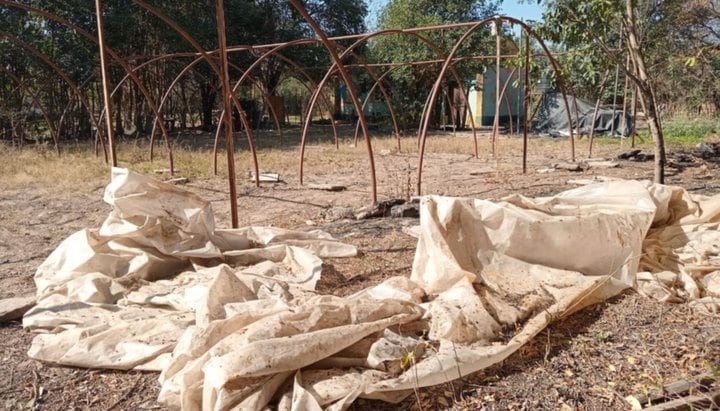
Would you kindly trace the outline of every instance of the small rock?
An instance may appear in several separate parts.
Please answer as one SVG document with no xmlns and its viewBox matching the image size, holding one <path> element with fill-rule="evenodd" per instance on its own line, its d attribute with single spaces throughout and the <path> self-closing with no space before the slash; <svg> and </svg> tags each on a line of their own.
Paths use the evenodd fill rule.
<svg viewBox="0 0 720 411">
<path fill-rule="evenodd" d="M 390 215 L 390 211 L 392 207 L 397 205 L 404 204 L 406 200 L 400 199 L 392 199 L 388 200 L 382 201 L 376 204 L 358 209 L 355 214 L 355 219 L 360 220 L 370 218 L 382 217 L 386 217 Z"/>
<path fill-rule="evenodd" d="M 705 291 L 706 295 L 714 297 L 720 297 L 720 271 L 715 271 L 709 274 L 708 274 L 702 278 L 701 283 Z"/>
<path fill-rule="evenodd" d="M 402 218 L 406 217 L 411 218 L 419 218 L 419 209 L 417 205 L 409 203 L 404 204 L 396 205 L 391 207 L 391 216 L 395 218 Z"/>
<path fill-rule="evenodd" d="M 306 220 L 305 224 L 309 226 L 314 226 L 318 224 L 312 220 Z"/>
<path fill-rule="evenodd" d="M 381 150 L 379 154 L 382 156 L 386 156 L 392 153 L 391 152 L 391 151 L 387 149 L 382 149 L 384 150 Z"/>
<path fill-rule="evenodd" d="M 36 304 L 36 297 L 32 294 L 27 296 L 7 298 L 0 300 L 0 323 L 21 319 L 24 314 Z"/>
<path fill-rule="evenodd" d="M 406 234 L 417 239 L 419 239 L 421 231 L 419 224 L 414 226 L 406 227 L 402 227 L 401 231 Z"/>
<path fill-rule="evenodd" d="M 616 157 L 619 159 L 629 159 L 634 157 L 641 153 L 641 149 L 633 149 L 621 154 L 620 154 Z"/>
<path fill-rule="evenodd" d="M 641 153 L 634 157 L 634 161 L 640 162 L 653 161 L 655 157 L 654 154 L 649 154 Z"/>
<path fill-rule="evenodd" d="M 701 143 L 696 146 L 695 154 L 699 157 L 703 159 L 708 159 L 720 156 L 720 145 L 715 143 Z"/>
<path fill-rule="evenodd" d="M 354 219 L 355 215 L 354 211 L 350 208 L 346 207 L 331 207 L 321 212 L 321 217 L 328 221 L 335 221 L 345 219 Z"/>
</svg>

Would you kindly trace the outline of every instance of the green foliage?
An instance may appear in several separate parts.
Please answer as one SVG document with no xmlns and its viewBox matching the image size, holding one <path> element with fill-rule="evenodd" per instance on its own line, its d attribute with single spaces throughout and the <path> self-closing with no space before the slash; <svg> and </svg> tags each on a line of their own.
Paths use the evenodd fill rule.
<svg viewBox="0 0 720 411">
<path fill-rule="evenodd" d="M 97 117 L 101 104 L 98 46 L 74 29 L 35 13 L 8 6 L 0 6 L 0 27 L 33 47 L 53 61 L 71 80 L 84 90 L 84 96 L 90 103 L 93 117 Z M 132 66 L 138 66 L 154 56 L 180 52 L 196 52 L 189 41 L 159 17 L 135 4 L 132 0 L 103 0 L 106 43 Z M 0 36 L 0 65 L 39 95 L 42 104 L 49 109 L 51 120 L 57 124 L 63 118 L 62 139 L 90 138 L 90 115 L 78 103 L 79 99 L 49 66 L 5 37 Z M 241 45 L 276 43 L 315 36 L 309 25 L 287 0 L 225 0 L 228 45 Z M 188 120 L 196 113 L 201 113 L 203 123 L 207 128 L 212 125 L 218 87 L 217 76 L 210 66 L 203 62 L 196 66 L 176 84 L 165 106 L 165 115 L 195 124 L 197 120 Z M 215 6 L 214 0 L 179 1 L 173 0 L 145 0 L 189 34 L 205 51 L 218 48 Z M 4 71 L 0 71 L 0 139 L 22 140 L 28 134 L 36 134 L 32 129 L 37 121 L 27 102 L 29 97 Z M 367 9 L 365 1 L 337 0 L 307 0 L 305 6 L 330 36 L 362 32 Z M 116 92 L 114 103 L 117 132 L 134 125 L 140 131 L 149 131 L 151 113 L 138 87 L 128 82 Z M 85 0 L 23 0 L 18 3 L 32 6 L 58 16 L 92 35 L 97 33 L 94 2 Z M 158 102 L 170 83 L 195 56 L 152 63 L 137 73 L 153 98 Z M 272 94 L 285 76 L 294 74 L 293 69 L 276 59 L 268 59 L 253 74 L 266 92 Z M 284 50 L 283 54 L 301 66 L 312 67 L 326 67 L 330 61 L 323 46 L 301 46 Z M 241 75 L 241 71 L 258 57 L 259 53 L 238 52 L 230 54 L 232 81 Z M 125 76 L 125 72 L 110 58 L 110 82 L 114 87 Z M 319 70 L 309 70 L 316 79 L 322 74 Z"/>
<path fill-rule="evenodd" d="M 706 105 L 720 110 L 720 67 L 716 45 L 720 42 L 720 36 L 716 29 L 720 23 L 720 15 L 710 4 L 683 0 L 636 0 L 635 4 L 636 22 L 641 49 L 649 69 L 647 73 L 654 88 L 658 102 L 682 111 L 695 111 Z M 560 59 L 568 75 L 580 95 L 595 96 L 603 73 L 609 69 L 613 72 L 616 64 L 625 65 L 626 42 L 623 23 L 625 0 L 548 0 L 538 2 L 546 5 L 545 22 L 538 28 L 542 35 L 557 44 L 561 44 L 563 53 Z M 601 48 L 601 44 L 613 52 L 608 53 Z"/>
<path fill-rule="evenodd" d="M 489 16 L 496 15 L 498 3 L 494 1 L 454 0 L 440 2 L 428 0 L 391 0 L 381 12 L 378 24 L 380 30 L 401 29 L 481 20 Z M 418 33 L 438 46 L 440 54 L 425 42 L 412 36 L 400 34 L 380 36 L 373 39 L 370 48 L 370 57 L 376 61 L 399 63 L 418 61 L 437 60 L 446 57 L 468 28 Z M 425 100 L 440 70 L 440 63 L 431 65 L 415 65 L 396 68 L 390 76 L 390 80 L 396 90 L 399 90 L 401 120 L 403 128 L 417 126 Z M 474 32 L 461 46 L 455 56 L 465 56 L 488 53 L 494 49 L 494 41 L 486 27 L 482 27 Z M 482 72 L 482 64 L 475 61 L 469 61 L 456 65 L 464 82 L 460 87 L 467 88 L 477 72 Z M 448 85 L 457 86 L 455 79 L 448 75 Z"/>
<path fill-rule="evenodd" d="M 667 144 L 695 144 L 703 141 L 708 137 L 720 134 L 720 119 L 714 118 L 704 118 L 690 119 L 681 117 L 668 120 L 663 123 L 663 129 Z"/>
</svg>

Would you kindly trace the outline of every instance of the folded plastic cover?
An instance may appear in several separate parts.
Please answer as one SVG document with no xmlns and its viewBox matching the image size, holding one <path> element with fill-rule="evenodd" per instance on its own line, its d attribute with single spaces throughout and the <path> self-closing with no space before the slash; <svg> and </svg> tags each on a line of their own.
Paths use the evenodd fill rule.
<svg viewBox="0 0 720 411">
<path fill-rule="evenodd" d="M 100 228 L 71 234 L 38 269 L 36 276 L 39 304 L 24 317 L 24 325 L 38 332 L 29 351 L 30 357 L 51 363 L 97 368 L 160 370 L 160 403 L 185 410 L 263 409 L 269 405 L 283 410 L 345 409 L 358 397 L 400 401 L 414 388 L 444 383 L 497 363 L 513 353 L 553 321 L 633 286 L 646 295 L 670 301 L 689 301 L 711 310 L 719 300 L 718 222 L 720 218 L 720 197 L 693 197 L 680 188 L 630 181 L 615 181 L 583 187 L 546 198 L 511 196 L 499 202 L 431 196 L 422 199 L 419 238 L 411 276 L 392 278 L 347 297 L 319 295 L 313 290 L 322 272 L 322 257 L 352 257 L 357 250 L 320 231 L 300 232 L 263 227 L 216 230 L 210 205 L 195 195 L 123 169 L 116 169 L 104 197 L 114 210 Z"/>
</svg>

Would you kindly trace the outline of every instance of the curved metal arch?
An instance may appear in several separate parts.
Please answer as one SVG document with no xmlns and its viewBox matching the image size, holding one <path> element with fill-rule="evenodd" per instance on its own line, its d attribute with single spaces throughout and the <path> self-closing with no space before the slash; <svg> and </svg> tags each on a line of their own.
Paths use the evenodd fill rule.
<svg viewBox="0 0 720 411">
<path fill-rule="evenodd" d="M 176 22 L 169 18 L 157 8 L 149 5 L 141 0 L 132 0 L 133 3 L 146 10 L 159 18 L 179 34 L 197 50 L 207 62 L 220 79 L 221 77 L 221 70 L 203 47 L 185 30 L 180 27 Z M 257 187 L 260 184 L 259 177 L 259 169 L 254 141 L 250 127 L 239 100 L 234 95 L 230 95 L 233 101 L 239 109 L 239 115 L 245 129 L 247 137 L 250 142 L 250 147 L 255 167 L 255 181 Z M 228 161 L 230 188 L 232 201 L 234 202 L 236 188 L 235 187 L 234 162 L 234 154 L 228 150 Z M 237 211 L 234 207 L 231 213 L 234 216 L 233 220 L 237 220 L 236 215 Z M 161 128 L 165 128 L 161 121 Z"/>
<path fill-rule="evenodd" d="M 368 92 L 367 96 L 363 102 L 363 109 L 364 109 L 370 97 L 379 83 L 386 77 L 401 66 L 394 66 L 396 67 L 391 67 L 378 78 Z M 396 126 L 396 132 L 397 148 L 399 152 L 401 149 L 401 142 L 399 133 Z M 357 143 L 358 135 L 360 126 L 359 122 L 357 122 L 354 134 L 355 146 Z M 391 103 L 388 101 L 387 103 L 389 107 Z"/>
<path fill-rule="evenodd" d="M 177 76 L 172 81 L 163 95 L 158 109 L 161 110 L 167 98 L 174 87 L 181 78 L 197 64 L 206 60 L 203 56 L 197 57 L 197 53 L 175 53 L 156 57 L 136 67 L 135 70 L 143 67 L 151 63 L 171 58 L 195 56 L 197 58 L 185 66 Z M 154 138 L 158 124 L 162 127 L 163 123 L 159 121 L 159 117 L 156 116 L 150 136 L 150 157 L 152 161 L 154 150 Z M 251 149 L 256 176 L 258 176 L 259 165 L 255 151 L 254 142 L 251 135 L 245 133 L 248 138 L 248 143 Z M 242 110 L 240 104 L 236 97 L 232 96 L 233 103 L 238 110 Z M 259 177 L 256 177 L 256 185 L 259 185 Z M 214 166 L 215 175 L 217 173 L 216 163 Z M 220 122 L 217 129 L 220 130 Z M 216 138 L 215 145 L 217 144 L 217 136 Z M 204 80 L 209 82 L 209 78 Z"/>
<path fill-rule="evenodd" d="M 74 104 L 73 98 L 74 94 L 73 94 L 68 97 L 68 102 L 64 108 L 60 117 L 58 121 L 57 129 L 58 139 L 62 136 L 62 129 L 64 122 L 65 116 L 67 112 Z M 95 75 L 91 75 L 80 84 L 77 86 L 81 89 L 84 89 L 86 85 L 90 82 Z M 97 155 L 97 146 L 96 148 L 96 157 Z M 97 144 L 97 137 L 96 139 L 96 146 Z"/>
<path fill-rule="evenodd" d="M 160 61 L 177 58 L 192 57 L 197 57 L 189 66 L 193 66 L 201 61 L 205 60 L 203 56 L 198 57 L 198 53 L 186 52 L 180 53 L 172 53 L 154 57 L 133 68 L 132 71 L 135 72 L 153 63 Z M 154 155 L 154 139 L 159 120 L 158 116 L 156 115 L 150 137 L 150 159 L 152 162 Z M 273 107 L 271 107 L 271 111 L 274 118 L 277 129 L 282 139 L 282 133 L 277 116 Z M 131 76 L 128 72 L 120 81 L 110 95 L 114 95 L 121 85 Z M 183 70 L 172 82 L 168 89 L 171 90 L 177 82 L 188 70 Z M 157 109 L 161 111 L 166 97 L 163 97 Z M 207 55 L 214 55 L 218 51 L 210 51 Z M 103 118 L 105 110 L 103 109 L 99 118 Z M 257 162 L 255 154 L 253 155 L 254 161 Z M 254 142 L 249 141 L 252 148 Z M 240 109 L 236 103 L 236 107 L 239 111 Z M 259 169 L 256 163 L 255 168 Z M 267 98 L 264 94 L 262 98 Z M 235 104 L 235 99 L 232 100 Z"/>
<path fill-rule="evenodd" d="M 420 195 L 421 191 L 421 182 L 423 161 L 431 110 L 437 95 L 440 84 L 452 61 L 452 59 L 464 41 L 476 30 L 480 27 L 492 22 L 499 24 L 504 21 L 517 24 L 523 28 L 526 34 L 535 38 L 543 49 L 545 53 L 552 65 L 557 77 L 558 86 L 561 90 L 568 115 L 571 116 L 563 79 L 562 72 L 557 62 L 550 52 L 543 40 L 526 24 L 522 21 L 508 16 L 494 16 L 475 23 L 471 26 L 463 36 L 458 40 L 448 56 L 434 85 L 431 91 L 430 96 L 422 117 L 421 136 L 421 141 L 418 159 L 418 166 L 416 186 L 416 194 Z M 569 130 L 572 149 L 572 159 L 574 162 L 575 157 L 574 150 L 574 136 L 571 124 Z"/>
<path fill-rule="evenodd" d="M 355 48 L 372 38 L 381 35 L 386 35 L 397 34 L 408 35 L 417 39 L 424 43 L 440 57 L 445 59 L 445 56 L 441 49 L 432 41 L 416 32 L 402 29 L 389 29 L 359 36 L 358 40 L 349 47 L 342 53 L 341 58 L 344 57 Z M 478 150 L 476 128 L 473 115 L 470 115 L 474 142 L 474 153 L 476 158 L 478 158 Z M 326 75 L 320 83 L 320 87 L 324 86 L 337 64 L 333 64 L 329 69 Z M 461 77 L 452 64 L 450 68 L 452 73 L 459 85 L 463 84 Z M 301 141 L 301 176 L 302 172 L 304 153 L 304 145 Z M 470 107 L 467 95 L 465 93 L 463 87 L 463 96 L 466 106 Z M 303 133 L 303 143 L 307 132 L 304 128 Z M 420 134 L 418 134 L 418 141 L 420 138 Z M 312 105 L 315 102 L 311 99 Z"/>
<path fill-rule="evenodd" d="M 392 101 L 385 88 L 385 87 L 372 66 L 366 64 L 361 56 L 357 54 L 353 51 L 351 54 L 356 58 L 361 61 L 361 66 L 365 68 L 371 76 L 380 89 L 383 96 L 388 103 L 388 107 L 391 117 L 392 122 L 394 126 L 395 134 L 397 139 L 398 145 L 398 151 L 399 149 L 399 133 L 400 135 L 399 129 L 396 118 L 394 109 L 391 103 Z"/>
<path fill-rule="evenodd" d="M 505 82 L 500 92 L 500 97 L 504 99 L 509 113 L 510 113 L 509 117 L 510 127 L 510 133 L 512 134 L 513 129 L 512 114 L 512 107 L 510 103 L 509 98 L 506 92 L 512 78 L 515 74 L 517 72 L 517 68 L 513 68 L 513 70 L 509 73 Z"/>
<path fill-rule="evenodd" d="M 259 85 L 259 81 L 253 78 L 252 79 L 255 87 L 257 87 L 261 92 L 262 97 L 268 106 L 275 123 L 281 142 L 283 138 L 283 134 L 279 119 L 277 114 L 267 95 Z M 222 128 L 222 122 L 218 120 L 218 125 L 216 128 L 213 151 L 213 170 L 215 175 L 217 175 L 217 151 L 219 140 L 220 132 Z M 219 118 L 222 119 L 225 114 L 225 108 L 223 108 L 219 114 Z M 241 72 L 244 71 L 234 64 L 228 64 L 232 67 Z M 236 98 L 235 93 L 236 88 L 232 88 L 232 92 L 233 102 Z M 241 109 L 240 105 L 234 105 L 239 112 Z M 256 172 L 256 179 L 259 178 Z M 256 171 L 259 169 L 256 165 Z M 249 144 L 252 143 L 248 139 Z"/>
<path fill-rule="evenodd" d="M 88 113 L 92 122 L 96 129 L 96 136 L 102 132 L 98 122 L 95 118 L 92 110 L 86 98 L 78 87 L 60 67 L 52 61 L 49 57 L 21 39 L 11 34 L 4 31 L 0 31 L 0 37 L 6 38 L 15 44 L 29 52 L 41 60 L 60 76 L 63 80 L 73 91 L 78 97 Z M 108 161 L 108 157 L 107 149 L 105 145 L 104 139 L 100 138 L 104 153 L 106 162 Z"/>
<path fill-rule="evenodd" d="M 316 88 L 318 86 L 314 79 L 310 75 L 305 69 L 291 59 L 281 54 L 277 54 L 276 57 L 277 57 L 289 64 L 301 74 L 305 77 L 309 84 Z M 331 126 L 333 130 L 334 138 L 337 147 L 339 147 L 338 134 L 336 126 L 334 122 L 331 122 Z M 308 85 L 301 81 L 301 82 L 309 91 L 311 95 L 314 90 L 310 89 L 309 85 Z M 323 97 L 327 106 L 329 106 L 330 102 L 328 98 L 324 96 Z"/>
<path fill-rule="evenodd" d="M 317 85 L 306 70 L 289 58 L 281 54 L 276 54 L 274 55 L 292 66 L 300 73 L 304 75 L 310 84 L 313 84 L 316 89 Z M 219 137 L 219 132 L 220 128 L 218 127 L 216 131 L 213 153 L 213 163 L 214 173 L 217 174 L 217 148 Z M 249 67 L 245 71 L 241 78 L 238 80 L 232 89 L 233 93 L 234 93 L 246 76 L 257 62 L 257 61 Z M 336 147 L 339 147 L 338 132 L 335 123 L 331 122 Z M 301 81 L 301 83 L 308 89 L 311 94 L 314 92 L 314 89 L 309 87 L 307 84 Z M 328 105 L 330 103 L 325 96 L 323 97 Z M 307 39 L 300 39 L 308 43 L 311 43 Z"/>
<path fill-rule="evenodd" d="M 442 59 L 443 62 L 446 57 L 445 54 L 440 47 L 428 38 L 411 29 L 391 29 L 373 33 L 373 35 L 384 35 L 397 34 L 408 35 L 417 39 L 424 43 Z M 464 102 L 471 114 L 470 120 L 474 143 L 474 151 L 475 159 L 479 157 L 477 140 L 476 125 L 470 107 L 468 94 L 465 91 L 464 87 L 462 87 L 463 92 L 462 95 Z M 452 63 L 450 69 L 452 74 L 459 86 L 463 84 L 463 80 Z M 363 41 L 367 41 L 371 37 L 367 37 L 365 40 L 361 39 Z"/>
<path fill-rule="evenodd" d="M 56 127 L 53 124 L 46 110 L 38 98 L 36 93 L 35 93 L 22 81 L 14 74 L 4 66 L 0 64 L 0 69 L 1 69 L 27 93 L 32 98 L 34 105 L 39 108 L 47 124 L 54 142 L 56 152 L 59 154 L 59 145 L 57 131 Z"/>
<path fill-rule="evenodd" d="M 6 0 L 0 0 L 0 5 L 5 5 L 25 10 L 29 12 L 38 14 L 44 17 L 54 21 L 71 29 L 85 37 L 100 47 L 98 39 L 82 28 L 61 17 L 38 8 Z M 129 74 L 144 96 L 148 105 L 154 112 L 157 116 L 157 108 L 147 89 L 131 70 L 128 65 L 112 48 L 105 46 L 104 49 L 111 57 L 118 64 Z M 170 148 L 168 152 L 171 174 L 174 174 L 174 163 L 172 151 Z M 163 123 L 161 126 L 167 145 L 170 147 L 169 137 Z M 96 124 L 96 129 L 100 129 Z"/>
<path fill-rule="evenodd" d="M 282 50 L 282 49 L 297 45 L 318 43 L 320 40 L 306 38 L 304 39 L 298 39 L 285 43 L 276 46 L 255 60 L 244 72 L 232 88 L 234 93 L 241 84 L 259 64 L 269 57 L 273 55 L 285 57 L 288 62 L 293 61 L 278 53 Z M 337 132 L 333 123 L 333 129 L 336 141 L 337 143 Z M 241 51 L 236 49 L 235 51 Z M 296 65 L 296 67 L 300 67 Z M 309 75 L 307 75 L 308 79 Z"/>
<path fill-rule="evenodd" d="M 373 204 L 377 203 L 377 188 L 375 164 L 373 155 L 373 151 L 366 120 L 357 96 L 352 80 L 333 47 L 334 43 L 330 41 L 318 24 L 310 15 L 302 3 L 298 0 L 290 0 L 291 4 L 299 12 L 320 38 L 322 42 L 332 59 L 339 70 L 343 80 L 346 84 L 352 100 L 362 124 L 363 132 L 367 147 L 370 166 L 371 188 L 371 198 Z M 300 162 L 302 168 L 304 153 L 304 144 L 301 143 L 301 157 Z M 306 121 L 303 128 L 305 134 L 310 124 Z M 317 97 L 313 96 L 312 102 L 316 101 Z"/>
<path fill-rule="evenodd" d="M 267 93 L 262 89 L 260 81 L 253 77 L 249 77 L 255 87 L 259 90 L 262 97 L 266 104 L 268 105 L 270 113 L 272 116 L 280 139 L 282 140 L 283 136 L 282 128 L 281 128 L 278 116 L 272 104 L 270 104 L 269 98 Z M 245 74 L 245 70 L 236 64 L 232 63 L 228 63 L 230 68 L 234 69 L 241 73 L 241 77 Z M 236 88 L 232 88 L 233 94 L 236 90 Z"/>
<path fill-rule="evenodd" d="M 167 98 L 175 85 L 183 75 L 196 64 L 204 60 L 203 56 L 198 58 L 196 53 L 174 53 L 155 57 L 133 68 L 132 71 L 135 72 L 154 62 L 176 58 L 189 57 L 197 57 L 194 61 L 185 67 L 172 82 L 164 94 L 158 107 L 158 111 L 161 111 Z M 153 122 L 153 127 L 150 136 L 150 159 L 152 162 L 154 155 L 154 139 L 157 127 L 160 122 L 158 115 Z M 129 77 L 127 73 L 116 86 L 114 90 L 110 93 L 112 97 Z M 271 106 L 271 110 L 278 132 L 282 135 L 277 115 Z M 103 118 L 105 110 L 103 108 L 100 118 Z M 235 98 L 233 102 L 240 111 L 239 105 L 235 103 Z M 256 156 L 253 156 L 255 163 L 257 163 Z M 251 146 L 253 146 L 252 141 L 248 141 Z M 256 171 L 259 167 L 255 164 Z M 267 98 L 264 94 L 262 98 Z"/>
<path fill-rule="evenodd" d="M 154 62 L 175 57 L 191 56 L 195 56 L 197 53 L 175 53 L 171 54 L 165 55 L 159 57 L 153 58 L 140 64 L 140 65 L 134 67 L 130 70 L 134 73 L 138 71 L 148 65 Z M 124 77 L 116 84 L 115 88 L 111 91 L 110 96 L 113 97 L 116 93 L 132 75 L 127 71 Z M 105 112 L 105 108 L 104 106 L 100 113 L 100 122 L 104 119 Z M 152 153 L 152 143 L 151 146 L 151 151 L 150 160 L 152 161 L 153 156 Z M 160 109 L 161 105 L 157 107 Z"/>
<path fill-rule="evenodd" d="M 296 67 L 298 67 L 296 63 L 279 53 L 279 52 L 288 47 L 294 46 L 320 43 L 321 40 L 305 38 L 303 39 L 298 39 L 285 43 L 276 45 L 257 59 L 246 69 L 246 73 L 249 73 L 257 67 L 263 61 L 272 56 L 276 56 L 282 58 L 286 61 L 291 62 Z M 394 111 L 391 106 L 391 115 L 396 133 L 399 138 L 399 131 Z M 373 79 L 377 80 L 377 76 L 373 72 L 371 67 L 366 64 L 361 64 L 368 70 Z M 310 103 L 307 115 L 311 115 L 314 110 L 314 104 Z M 334 129 L 336 148 L 339 148 L 339 143 L 336 130 Z M 233 89 L 234 91 L 244 79 L 245 75 L 238 80 L 238 81 Z M 302 185 L 303 179 L 303 168 L 301 164 L 300 171 L 300 182 Z M 381 84 L 381 88 L 386 99 L 390 100 L 389 96 Z M 323 83 L 317 87 L 323 88 L 325 84 Z M 334 122 L 330 124 L 335 128 Z M 321 89 L 316 89 L 319 94 Z M 359 57 L 353 52 L 353 56 Z M 305 152 L 301 147 L 301 153 Z M 309 123 L 309 119 L 305 121 Z M 305 157 L 303 153 L 301 157 Z"/>
</svg>

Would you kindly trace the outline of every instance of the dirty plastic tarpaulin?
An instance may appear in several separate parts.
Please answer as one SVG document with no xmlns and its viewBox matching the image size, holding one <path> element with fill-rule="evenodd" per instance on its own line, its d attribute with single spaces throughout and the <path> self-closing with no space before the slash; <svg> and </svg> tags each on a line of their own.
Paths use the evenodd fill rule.
<svg viewBox="0 0 720 411">
<path fill-rule="evenodd" d="M 395 277 L 345 298 L 317 295 L 313 289 L 321 270 L 320 256 L 352 256 L 355 250 L 319 232 L 305 233 L 263 228 L 215 230 L 208 205 L 190 193 L 118 169 L 105 197 L 116 207 L 100 231 L 85 231 L 69 237 L 37 271 L 39 306 L 25 316 L 25 326 L 47 332 L 35 338 L 29 355 L 48 362 L 89 367 L 161 369 L 160 403 L 185 410 L 262 409 L 271 404 L 279 409 L 346 409 L 356 398 L 375 398 L 393 402 L 405 398 L 414 388 L 444 383 L 497 363 L 513 353 L 553 321 L 635 285 L 642 293 L 650 280 L 666 271 L 689 276 L 685 283 L 673 282 L 661 289 L 692 299 L 711 298 L 717 253 L 708 242 L 717 230 L 719 199 L 692 197 L 680 189 L 632 181 L 615 181 L 578 188 L 553 197 L 533 199 L 513 195 L 500 202 L 431 196 L 422 200 L 418 243 L 411 277 Z M 704 256 L 693 255 L 692 247 L 704 246 Z M 675 238 L 679 229 L 693 245 Z M 636 278 L 639 264 L 645 272 Z"/>
<path fill-rule="evenodd" d="M 217 309 L 225 302 L 207 293 L 213 276 L 212 267 L 221 263 L 242 264 L 242 269 L 260 281 L 264 278 L 280 278 L 282 282 L 257 292 L 272 294 L 283 293 L 282 287 L 292 284 L 301 289 L 313 289 L 320 275 L 322 262 L 319 257 L 347 257 L 356 255 L 355 247 L 335 241 L 328 234 L 320 232 L 299 232 L 267 227 L 251 227 L 233 230 L 216 230 L 210 205 L 194 194 L 124 169 L 114 168 L 104 198 L 114 209 L 99 229 L 81 231 L 71 235 L 41 264 L 35 275 L 38 305 L 24 316 L 24 326 L 47 332 L 34 338 L 29 356 L 48 362 L 84 367 L 130 369 L 141 368 L 160 370 L 179 337 L 203 310 Z"/>
<path fill-rule="evenodd" d="M 637 287 L 641 294 L 655 298 L 661 301 L 676 302 L 688 302 L 699 310 L 716 313 L 720 311 L 720 196 L 691 195 L 680 187 L 657 185 L 648 186 L 658 205 L 655 221 L 643 243 L 643 255 L 637 280 Z"/>
</svg>

